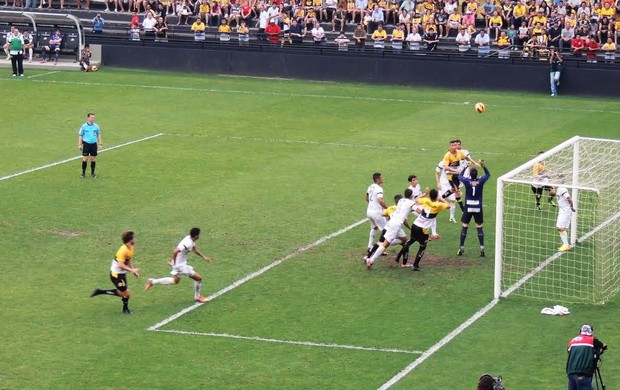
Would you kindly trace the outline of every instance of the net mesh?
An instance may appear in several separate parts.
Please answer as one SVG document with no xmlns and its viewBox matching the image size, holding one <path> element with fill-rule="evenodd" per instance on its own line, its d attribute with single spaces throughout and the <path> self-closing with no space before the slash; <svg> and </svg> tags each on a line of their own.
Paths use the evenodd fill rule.
<svg viewBox="0 0 620 390">
<path fill-rule="evenodd" d="M 620 279 L 620 241 L 615 238 L 620 228 L 620 208 L 615 201 L 614 190 L 620 188 L 620 177 L 611 166 L 610 160 L 620 145 L 619 141 L 586 139 L 581 138 L 575 143 L 556 151 L 545 159 L 545 169 L 543 178 L 534 178 L 532 174 L 532 164 L 525 164 L 522 169 L 503 180 L 502 241 L 501 247 L 502 263 L 501 290 L 504 291 L 516 285 L 513 294 L 569 303 L 580 302 L 604 303 L 618 291 Z M 573 197 L 577 219 L 571 226 L 569 235 L 577 240 L 570 243 L 576 245 L 571 252 L 559 252 L 558 249 L 562 244 L 556 225 L 558 210 L 548 202 L 550 188 L 561 183 Z M 544 188 L 538 211 L 532 185 Z M 573 168 L 577 160 L 577 180 L 573 180 Z"/>
</svg>

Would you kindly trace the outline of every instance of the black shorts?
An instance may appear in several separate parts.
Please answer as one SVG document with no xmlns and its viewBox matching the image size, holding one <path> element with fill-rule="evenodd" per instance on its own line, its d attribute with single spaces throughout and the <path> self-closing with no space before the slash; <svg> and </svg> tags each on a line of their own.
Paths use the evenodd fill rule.
<svg viewBox="0 0 620 390">
<path fill-rule="evenodd" d="M 458 174 L 453 174 L 450 182 L 452 183 L 453 188 L 458 189 L 460 185 L 461 182 L 460 181 Z"/>
<path fill-rule="evenodd" d="M 98 151 L 97 144 L 95 143 L 89 144 L 91 143 L 84 143 L 83 141 L 82 146 L 82 156 L 97 156 Z"/>
<path fill-rule="evenodd" d="M 469 212 L 467 211 L 467 207 L 465 207 L 465 209 L 463 213 L 461 218 L 461 222 L 465 224 L 469 224 L 472 218 L 472 216 L 474 220 L 477 225 L 482 225 L 484 221 L 483 217 L 483 213 L 482 209 L 478 212 Z"/>
<path fill-rule="evenodd" d="M 426 245 L 428 242 L 429 238 L 428 229 L 425 229 L 418 226 L 414 224 L 412 227 L 411 232 L 411 238 L 414 242 L 418 242 L 421 245 Z"/>
<path fill-rule="evenodd" d="M 127 284 L 126 278 L 126 274 L 124 273 L 120 274 L 116 274 L 110 273 L 110 278 L 116 289 L 122 292 L 126 291 L 128 287 Z"/>
</svg>

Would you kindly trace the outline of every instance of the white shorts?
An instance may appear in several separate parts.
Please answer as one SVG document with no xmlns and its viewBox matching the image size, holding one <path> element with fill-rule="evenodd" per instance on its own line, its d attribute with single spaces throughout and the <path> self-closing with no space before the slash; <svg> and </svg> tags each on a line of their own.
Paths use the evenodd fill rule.
<svg viewBox="0 0 620 390">
<path fill-rule="evenodd" d="M 448 183 L 442 183 L 441 188 L 440 194 L 443 194 L 452 189 L 452 186 Z M 451 195 L 444 199 L 452 201 L 456 201 L 456 197 L 454 193 L 454 191 Z"/>
<path fill-rule="evenodd" d="M 559 229 L 568 229 L 570 226 L 572 214 L 572 210 L 568 209 L 560 209 L 558 214 L 556 226 Z"/>
<path fill-rule="evenodd" d="M 372 228 L 379 228 L 377 229 L 382 230 L 385 228 L 387 221 L 385 217 L 383 216 L 381 212 L 376 212 L 374 213 L 368 213 L 367 216 L 370 222 Z"/>
<path fill-rule="evenodd" d="M 399 238 L 407 238 L 407 236 L 404 230 L 399 226 L 392 226 L 388 223 L 386 227 L 386 231 L 384 235 L 384 240 L 385 238 L 386 242 L 391 243 L 394 239 Z"/>
<path fill-rule="evenodd" d="M 174 266 L 172 268 L 171 275 L 175 276 L 179 275 L 184 276 L 190 276 L 190 277 L 195 275 L 195 273 L 192 266 L 185 264 L 184 265 Z"/>
</svg>

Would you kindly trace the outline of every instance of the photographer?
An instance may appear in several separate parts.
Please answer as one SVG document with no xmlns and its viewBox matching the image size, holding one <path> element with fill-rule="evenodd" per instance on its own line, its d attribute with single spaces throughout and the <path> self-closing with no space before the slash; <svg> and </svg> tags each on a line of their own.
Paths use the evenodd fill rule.
<svg viewBox="0 0 620 390">
<path fill-rule="evenodd" d="M 592 390 L 592 377 L 596 368 L 597 361 L 601 353 L 608 347 L 606 345 L 593 336 L 593 326 L 586 324 L 581 327 L 580 334 L 572 339 L 568 345 L 568 356 L 566 368 L 568 379 L 568 390 Z"/>
<path fill-rule="evenodd" d="M 562 64 L 563 60 L 559 52 L 555 48 L 551 47 L 549 56 L 550 70 L 550 76 L 551 96 L 557 96 L 557 87 L 560 83 L 560 77 L 562 69 Z"/>
<path fill-rule="evenodd" d="M 100 13 L 97 13 L 95 17 L 92 22 L 93 26 L 92 29 L 92 33 L 95 34 L 99 34 L 103 33 L 103 25 L 105 24 L 105 20 L 102 17 Z"/>
</svg>

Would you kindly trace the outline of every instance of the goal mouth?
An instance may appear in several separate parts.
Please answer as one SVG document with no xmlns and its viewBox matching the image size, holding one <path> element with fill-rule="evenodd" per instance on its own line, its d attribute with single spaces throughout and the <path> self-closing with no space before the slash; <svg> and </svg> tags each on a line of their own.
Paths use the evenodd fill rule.
<svg viewBox="0 0 620 390">
<path fill-rule="evenodd" d="M 614 190 L 620 187 L 620 178 L 608 165 L 620 144 L 618 140 L 573 137 L 498 178 L 497 196 L 494 298 L 516 295 L 568 303 L 604 303 L 620 290 L 620 243 L 614 238 L 620 229 L 620 207 L 615 201 Z"/>
</svg>

